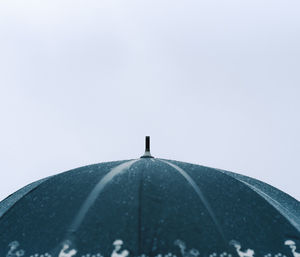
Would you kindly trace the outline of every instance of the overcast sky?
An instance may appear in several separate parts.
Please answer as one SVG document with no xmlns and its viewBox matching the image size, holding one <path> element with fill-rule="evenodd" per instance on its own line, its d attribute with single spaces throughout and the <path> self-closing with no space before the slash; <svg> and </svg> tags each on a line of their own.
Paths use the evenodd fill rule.
<svg viewBox="0 0 300 257">
<path fill-rule="evenodd" d="M 1 162 L 0 183 L 0 200 L 27 184 L 47 176 L 92 163 L 136 158 L 144 153 L 144 135 L 151 135 L 151 153 L 156 157 L 179 160 L 228 170 L 256 178 L 273 185 L 300 200 L 300 117 L 300 0 L 282 0 L 218 0 L 99 0 L 25 0 L 1 0 L 0 5 L 0 158 Z"/>
</svg>

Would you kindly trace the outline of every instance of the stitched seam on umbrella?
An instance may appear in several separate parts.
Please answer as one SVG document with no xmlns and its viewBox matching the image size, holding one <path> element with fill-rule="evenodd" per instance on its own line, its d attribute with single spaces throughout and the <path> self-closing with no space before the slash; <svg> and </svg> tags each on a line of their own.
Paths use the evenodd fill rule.
<svg viewBox="0 0 300 257">
<path fill-rule="evenodd" d="M 224 172 L 225 171 L 220 170 L 219 171 L 235 180 L 240 182 L 248 186 L 251 190 L 255 191 L 258 195 L 264 199 L 274 208 L 279 212 L 280 212 L 285 219 L 300 232 L 300 225 L 295 222 L 292 220 L 281 211 L 275 206 L 270 202 L 272 202 L 277 204 L 284 209 L 288 213 L 292 216 L 295 217 L 290 211 L 283 206 L 277 201 L 273 199 L 265 193 L 259 189 L 252 185 L 242 180 Z"/>
<path fill-rule="evenodd" d="M 2 215 L 0 215 L 0 219 L 1 219 L 13 208 L 14 208 L 15 205 L 21 200 L 29 194 L 34 191 L 38 189 L 41 185 L 47 181 L 52 177 L 54 176 L 50 176 L 50 177 L 42 179 L 41 178 L 40 183 L 38 184 L 34 187 L 24 194 L 12 204 L 10 206 L 7 210 L 2 213 Z M 8 198 L 13 196 L 13 194 L 10 196 L 9 196 L 2 201 L 8 200 Z M 32 182 L 35 183 L 39 182 L 39 181 L 36 181 L 37 182 Z M 31 184 L 27 185 L 27 186 L 31 186 L 29 185 Z M 18 192 L 18 191 L 14 193 L 14 194 Z"/>
<path fill-rule="evenodd" d="M 286 215 L 285 213 L 275 206 L 276 205 L 271 204 L 272 202 L 276 204 L 286 211 L 288 214 L 296 219 L 297 219 L 290 211 L 283 206 L 277 201 L 273 199 L 265 193 L 259 189 L 252 185 L 244 181 L 237 179 L 238 180 L 250 187 L 253 190 L 259 194 L 265 199 L 278 211 L 293 225 L 296 227 L 299 232 L 300 232 L 300 228 L 299 224 L 294 221 L 294 220 L 287 216 Z"/>
<path fill-rule="evenodd" d="M 86 199 L 83 203 L 78 213 L 71 224 L 69 231 L 69 232 L 73 233 L 78 229 L 82 222 L 85 216 L 90 208 L 94 203 L 103 190 L 106 186 L 108 184 L 114 179 L 114 177 L 125 171 L 130 169 L 130 167 L 136 162 L 140 160 L 138 158 L 137 160 L 133 160 L 126 162 L 123 163 L 113 168 L 105 175 L 100 180 L 92 190 Z"/>
<path fill-rule="evenodd" d="M 141 250 L 142 234 L 141 236 L 142 228 L 142 219 L 141 221 L 142 215 L 142 202 L 141 197 L 142 199 L 143 182 L 143 172 L 142 170 L 140 175 L 141 177 L 139 182 L 138 195 L 138 254 L 141 254 Z"/>
<path fill-rule="evenodd" d="M 214 214 L 210 205 L 206 199 L 204 195 L 199 187 L 190 175 L 185 171 L 181 168 L 174 164 L 164 160 L 158 160 L 165 163 L 172 167 L 180 173 L 189 183 L 197 194 L 203 204 L 207 210 L 210 216 L 217 228 L 217 229 L 225 243 L 227 244 L 227 241 L 222 229 L 217 219 Z"/>
</svg>

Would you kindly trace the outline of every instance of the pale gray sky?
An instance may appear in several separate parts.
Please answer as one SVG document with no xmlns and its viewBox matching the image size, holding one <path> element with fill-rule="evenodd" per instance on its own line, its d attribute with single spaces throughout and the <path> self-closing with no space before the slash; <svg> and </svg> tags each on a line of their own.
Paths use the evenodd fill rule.
<svg viewBox="0 0 300 257">
<path fill-rule="evenodd" d="M 53 174 L 88 164 L 107 161 L 136 158 L 144 152 L 144 135 L 151 135 L 152 154 L 157 157 L 185 161 L 228 170 L 256 178 L 273 185 L 300 200 L 300 172 L 299 163 L 300 141 L 300 0 L 230 0 L 226 1 L 206 0 L 105 0 L 101 1 L 83 0 L 1 0 L 0 5 L 0 113 L 1 117 L 0 138 L 1 171 L 0 176 L 0 200 L 26 184 Z"/>
</svg>

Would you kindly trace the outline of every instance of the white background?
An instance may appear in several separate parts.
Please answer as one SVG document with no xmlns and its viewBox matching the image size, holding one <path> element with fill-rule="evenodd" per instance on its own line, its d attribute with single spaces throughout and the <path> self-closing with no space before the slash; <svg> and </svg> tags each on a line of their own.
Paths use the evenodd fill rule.
<svg viewBox="0 0 300 257">
<path fill-rule="evenodd" d="M 41 178 L 83 165 L 107 161 L 136 158 L 143 154 L 145 134 L 151 136 L 152 154 L 157 157 L 185 161 L 228 170 L 257 178 L 281 189 L 299 200 L 300 196 L 299 178 L 300 126 L 299 118 L 300 102 L 300 2 L 296 0 L 230 0 L 224 1 L 202 0 L 96 0 L 48 0 L 1 0 L 0 5 L 0 159 L 1 163 L 0 182 L 0 199 L 4 198 L 22 186 Z"/>
</svg>

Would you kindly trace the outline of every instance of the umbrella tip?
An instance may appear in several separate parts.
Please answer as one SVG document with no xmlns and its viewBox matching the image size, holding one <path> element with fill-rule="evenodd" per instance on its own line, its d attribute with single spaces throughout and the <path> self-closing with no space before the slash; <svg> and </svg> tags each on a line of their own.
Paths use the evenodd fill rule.
<svg viewBox="0 0 300 257">
<path fill-rule="evenodd" d="M 155 157 L 151 156 L 150 149 L 150 136 L 146 136 L 145 139 L 145 152 L 143 156 L 140 157 L 142 158 L 153 158 Z"/>
</svg>

